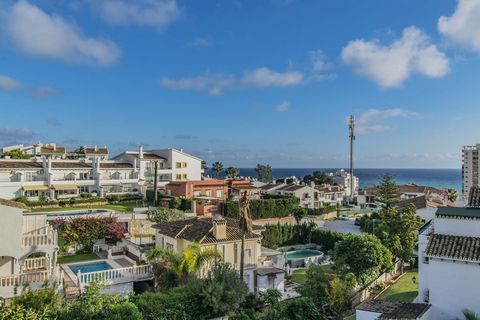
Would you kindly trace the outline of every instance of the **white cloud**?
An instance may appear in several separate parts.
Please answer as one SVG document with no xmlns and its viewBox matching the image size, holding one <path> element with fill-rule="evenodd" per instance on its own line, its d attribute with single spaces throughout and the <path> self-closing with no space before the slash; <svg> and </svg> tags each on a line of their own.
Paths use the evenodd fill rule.
<svg viewBox="0 0 480 320">
<path fill-rule="evenodd" d="M 363 39 L 351 41 L 342 51 L 342 59 L 344 63 L 351 66 L 357 74 L 364 76 L 375 82 L 382 87 L 398 87 L 414 73 L 421 74 L 429 77 L 436 78 L 445 76 L 449 71 L 449 62 L 444 53 L 440 52 L 425 33 L 419 29 L 413 26 L 404 29 L 401 38 L 388 45 L 383 45 L 376 40 L 368 41 Z"/>
<path fill-rule="evenodd" d="M 356 125 L 356 132 L 360 134 L 365 133 L 380 133 L 389 131 L 394 130 L 392 126 L 380 122 L 388 119 L 397 118 L 420 118 L 418 113 L 399 108 L 393 108 L 391 109 L 386 109 L 382 110 L 378 109 L 370 109 L 364 112 L 357 118 Z"/>
<path fill-rule="evenodd" d="M 47 86 L 38 86 L 30 89 L 28 93 L 30 97 L 38 99 L 48 99 L 56 97 L 62 94 L 62 92 L 58 89 Z"/>
<path fill-rule="evenodd" d="M 283 101 L 283 102 L 275 106 L 275 110 L 278 112 L 282 112 L 286 111 L 290 107 L 290 103 L 287 101 Z"/>
<path fill-rule="evenodd" d="M 13 91 L 20 88 L 22 86 L 21 83 L 14 79 L 10 77 L 2 75 L 0 75 L 0 90 L 5 91 Z"/>
<path fill-rule="evenodd" d="M 50 15 L 43 11 L 38 7 L 25 0 L 20 0 L 9 9 L 5 16 L 5 29 L 14 46 L 22 52 L 28 55 L 70 62 L 84 63 L 105 66 L 114 64 L 118 59 L 121 52 L 118 46 L 109 40 L 91 38 L 84 35 L 77 27 L 66 21 L 62 17 L 55 15 Z"/>
<path fill-rule="evenodd" d="M 327 57 L 323 52 L 322 50 L 316 50 L 314 51 L 310 51 L 309 53 L 310 61 L 312 65 L 313 69 L 313 78 L 316 80 L 321 80 L 334 77 L 333 76 L 333 75 L 328 73 L 330 72 L 329 71 L 332 67 L 332 63 L 328 62 Z"/>
<path fill-rule="evenodd" d="M 282 73 L 273 71 L 265 67 L 255 69 L 245 72 L 242 76 L 215 74 L 207 74 L 203 76 L 197 76 L 184 78 L 176 80 L 165 77 L 160 80 L 160 85 L 165 88 L 169 89 L 184 90 L 205 91 L 212 95 L 221 95 L 226 90 L 246 88 L 288 87 L 296 86 L 302 83 L 304 76 L 301 72 L 291 71 Z"/>
<path fill-rule="evenodd" d="M 0 128 L 0 141 L 8 142 L 25 141 L 32 140 L 35 135 L 35 133 L 29 129 L 25 128 Z"/>
<path fill-rule="evenodd" d="M 438 27 L 439 32 L 452 41 L 472 49 L 476 51 L 480 51 L 480 0 L 459 0 L 455 12 L 449 17 L 443 16 L 439 18 Z"/>
<path fill-rule="evenodd" d="M 160 30 L 163 29 L 175 21 L 180 17 L 180 11 L 175 0 L 138 0 L 134 1 L 116 0 L 106 0 L 100 1 L 96 0 L 92 2 L 96 8 L 99 8 L 101 16 L 109 23 L 113 25 L 134 25 L 152 27 L 156 28 Z"/>
<path fill-rule="evenodd" d="M 209 48 L 214 46 L 214 42 L 211 38 L 207 37 L 199 37 L 192 40 L 192 41 L 188 43 L 189 46 L 201 48 Z"/>
</svg>

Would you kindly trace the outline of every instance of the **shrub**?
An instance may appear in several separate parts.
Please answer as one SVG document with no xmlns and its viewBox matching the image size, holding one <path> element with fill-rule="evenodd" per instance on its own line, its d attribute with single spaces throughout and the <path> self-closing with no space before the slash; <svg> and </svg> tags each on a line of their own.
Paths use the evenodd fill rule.
<svg viewBox="0 0 480 320">
<path fill-rule="evenodd" d="M 285 197 L 280 199 L 256 199 L 250 201 L 250 210 L 251 218 L 256 219 L 270 218 L 285 217 L 291 215 L 295 209 L 299 207 L 299 199 L 294 197 Z M 239 218 L 239 207 L 237 201 L 226 201 L 223 205 L 223 213 L 226 217 Z"/>
</svg>

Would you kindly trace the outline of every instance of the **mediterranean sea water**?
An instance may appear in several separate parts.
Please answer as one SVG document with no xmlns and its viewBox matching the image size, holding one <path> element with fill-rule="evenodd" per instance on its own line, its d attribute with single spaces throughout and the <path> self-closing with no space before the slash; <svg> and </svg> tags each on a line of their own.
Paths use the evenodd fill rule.
<svg viewBox="0 0 480 320">
<path fill-rule="evenodd" d="M 395 178 L 397 184 L 403 184 L 412 183 L 440 188 L 451 188 L 461 192 L 462 177 L 460 169 L 386 169 L 360 168 L 355 170 L 354 174 L 359 178 L 360 186 L 362 188 L 376 185 L 385 173 L 392 174 Z M 272 172 L 275 179 L 280 179 L 286 177 L 295 176 L 300 178 L 317 170 L 327 172 L 335 172 L 338 168 L 272 168 Z M 256 177 L 257 175 L 254 168 L 240 168 L 240 175 L 246 177 Z"/>
</svg>

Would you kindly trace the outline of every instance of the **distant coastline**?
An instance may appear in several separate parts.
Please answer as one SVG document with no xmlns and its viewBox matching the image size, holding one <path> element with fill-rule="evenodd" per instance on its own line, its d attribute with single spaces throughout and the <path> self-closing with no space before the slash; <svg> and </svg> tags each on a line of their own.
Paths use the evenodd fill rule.
<svg viewBox="0 0 480 320">
<path fill-rule="evenodd" d="M 387 173 L 392 174 L 398 184 L 414 183 L 418 185 L 426 185 L 441 188 L 451 188 L 461 192 L 462 178 L 461 169 L 400 169 L 390 168 L 392 169 L 380 168 L 376 169 L 372 168 L 359 168 L 355 170 L 355 175 L 359 177 L 361 188 L 368 187 L 376 185 L 381 177 Z M 302 177 L 317 170 L 327 172 L 335 172 L 339 168 L 272 168 L 272 172 L 275 179 L 279 179 L 292 176 Z M 240 176 L 249 177 L 255 177 L 257 176 L 254 168 L 240 168 Z M 210 176 L 212 174 L 209 170 Z"/>
</svg>

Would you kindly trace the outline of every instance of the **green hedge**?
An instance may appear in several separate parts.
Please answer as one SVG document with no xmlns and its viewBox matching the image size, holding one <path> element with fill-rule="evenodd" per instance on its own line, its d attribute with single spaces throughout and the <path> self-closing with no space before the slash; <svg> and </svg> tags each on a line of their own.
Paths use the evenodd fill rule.
<svg viewBox="0 0 480 320">
<path fill-rule="evenodd" d="M 273 218 L 284 217 L 291 215 L 295 208 L 299 207 L 299 199 L 294 197 L 286 197 L 288 198 L 274 199 L 270 199 L 250 200 L 250 210 L 251 218 L 254 219 Z M 239 217 L 239 206 L 237 201 L 226 201 L 223 205 L 223 213 L 226 217 L 237 218 Z"/>
<path fill-rule="evenodd" d="M 168 207 L 172 209 L 176 209 L 184 211 L 191 211 L 192 209 L 192 200 L 173 196 L 164 194 L 159 194 L 158 200 L 161 207 Z M 146 194 L 146 198 L 149 203 L 153 203 L 154 197 L 154 195 L 153 190 L 147 190 Z"/>
<path fill-rule="evenodd" d="M 334 212 L 337 210 L 337 206 L 335 205 L 330 205 L 324 207 L 312 209 L 307 209 L 308 211 L 308 215 L 320 215 L 329 213 Z"/>
<path fill-rule="evenodd" d="M 338 232 L 318 228 L 315 223 L 304 223 L 300 225 L 291 225 L 285 224 L 267 225 L 265 231 L 263 232 L 262 245 L 274 249 L 283 246 L 313 243 L 321 246 L 327 252 L 334 248 L 335 243 L 344 239 L 345 235 Z"/>
</svg>

